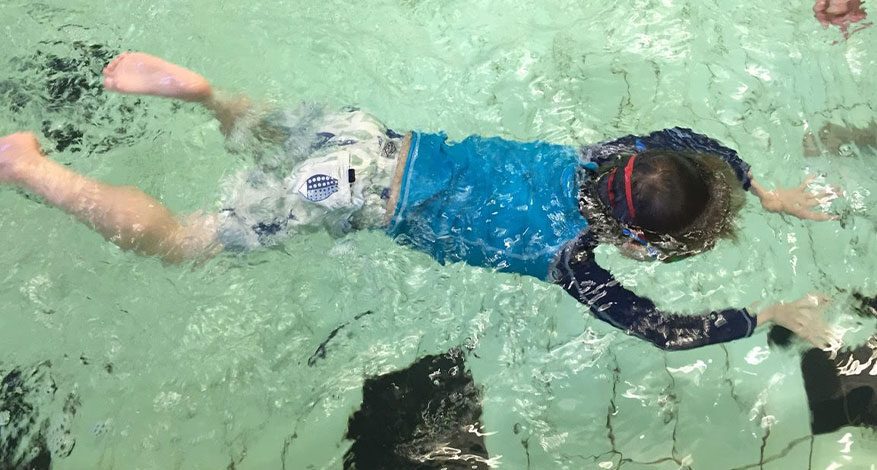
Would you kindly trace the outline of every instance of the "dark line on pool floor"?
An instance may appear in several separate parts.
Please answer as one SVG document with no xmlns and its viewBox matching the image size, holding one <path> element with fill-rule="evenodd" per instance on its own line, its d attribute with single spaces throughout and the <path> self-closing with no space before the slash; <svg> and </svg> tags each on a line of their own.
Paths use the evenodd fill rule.
<svg viewBox="0 0 877 470">
<path fill-rule="evenodd" d="M 616 444 L 615 433 L 612 421 L 612 417 L 617 413 L 617 407 L 616 403 L 617 395 L 617 387 L 620 380 L 620 369 L 615 354 L 611 353 L 613 364 L 612 375 L 613 379 L 612 386 L 612 394 L 607 412 L 606 419 L 607 436 L 611 445 L 612 452 L 619 454 L 623 460 L 623 456 L 617 449 Z"/>
<path fill-rule="evenodd" d="M 532 466 L 529 445 L 529 441 L 532 436 L 528 431 L 526 438 L 523 438 L 519 441 L 524 449 L 527 459 L 527 469 L 529 470 Z M 515 423 L 513 426 L 513 434 L 520 435 L 523 428 L 520 423 Z"/>
<path fill-rule="evenodd" d="M 309 367 L 314 367 L 318 361 L 326 357 L 328 344 L 335 338 L 340 331 L 349 325 L 354 321 L 356 321 L 367 315 L 370 315 L 374 313 L 372 310 L 368 310 L 360 313 L 354 316 L 353 320 L 345 322 L 332 330 L 324 341 L 320 343 L 315 352 L 308 358 L 307 363 Z"/>
<path fill-rule="evenodd" d="M 672 407 L 672 411 L 669 416 L 665 416 L 665 424 L 672 420 L 673 424 L 671 455 L 669 458 L 682 468 L 688 468 L 678 456 L 677 445 L 678 447 L 677 436 L 679 421 L 679 399 L 676 390 L 677 386 L 675 378 L 669 369 L 669 364 L 667 360 L 667 354 L 663 352 L 664 364 L 664 369 L 670 380 L 670 386 L 664 391 L 668 398 L 668 402 Z"/>
<path fill-rule="evenodd" d="M 616 456 L 619 460 L 614 463 L 614 467 L 620 469 L 626 464 L 633 464 L 642 466 L 649 465 L 656 465 L 667 462 L 674 462 L 683 470 L 692 468 L 685 464 L 683 460 L 678 457 L 677 442 L 678 422 L 678 399 L 675 392 L 676 383 L 675 379 L 668 369 L 669 365 L 664 354 L 664 369 L 671 381 L 665 391 L 668 401 L 673 410 L 665 415 L 664 422 L 668 424 L 673 421 L 671 456 L 659 458 L 651 461 L 639 461 L 625 457 L 622 451 L 618 450 L 612 417 L 618 412 L 617 403 L 617 387 L 621 380 L 621 373 L 616 356 L 611 351 L 607 354 L 612 358 L 612 372 L 613 376 L 612 393 L 607 411 L 606 422 L 607 436 L 611 445 L 611 450 L 603 453 L 586 457 L 594 462 L 608 455 Z"/>
<path fill-rule="evenodd" d="M 808 461 L 808 470 L 812 470 L 813 460 L 813 455 L 815 439 L 815 436 L 811 435 L 810 438 L 810 445 Z"/>
<path fill-rule="evenodd" d="M 768 425 L 764 427 L 764 433 L 762 436 L 761 441 L 759 461 L 760 468 L 763 469 L 765 462 L 765 451 L 769 438 L 771 434 L 771 427 L 772 426 Z M 763 409 L 762 414 L 763 416 Z"/>
<path fill-rule="evenodd" d="M 786 447 L 776 454 L 773 455 L 756 463 L 734 468 L 731 470 L 746 470 L 758 467 L 760 468 L 767 464 L 786 457 L 796 446 L 809 439 L 812 441 L 813 435 L 807 435 L 795 439 L 789 442 Z M 812 454 L 812 443 L 811 445 L 811 456 Z"/>
<path fill-rule="evenodd" d="M 615 354 L 611 350 L 606 352 L 612 361 L 612 392 L 607 409 L 607 413 L 605 421 L 605 426 L 609 443 L 611 447 L 608 451 L 599 454 L 595 454 L 585 457 L 594 463 L 608 455 L 619 458 L 619 462 L 614 462 L 612 466 L 620 468 L 624 461 L 623 454 L 617 450 L 616 446 L 614 428 L 612 421 L 612 417 L 617 411 L 616 403 L 617 393 L 617 386 L 620 380 L 620 368 Z"/>
<path fill-rule="evenodd" d="M 288 454 L 290 443 L 295 439 L 296 435 L 291 435 L 284 438 L 283 446 L 281 450 L 280 460 L 281 462 L 281 469 L 286 470 L 286 461 Z"/>
<path fill-rule="evenodd" d="M 724 381 L 729 387 L 731 397 L 742 411 L 746 408 L 742 401 L 736 392 L 736 386 L 731 377 L 731 373 L 730 354 L 725 344 L 719 344 L 724 353 L 725 357 L 725 362 Z"/>
</svg>

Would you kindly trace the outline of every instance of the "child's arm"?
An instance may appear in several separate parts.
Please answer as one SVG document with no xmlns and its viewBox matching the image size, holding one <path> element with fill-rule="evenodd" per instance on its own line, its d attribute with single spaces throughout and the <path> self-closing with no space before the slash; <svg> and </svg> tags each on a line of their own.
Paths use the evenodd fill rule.
<svg viewBox="0 0 877 470">
<path fill-rule="evenodd" d="M 744 309 L 723 309 L 700 315 L 678 315 L 660 311 L 650 299 L 638 296 L 617 282 L 610 273 L 595 262 L 592 250 L 597 244 L 592 235 L 587 234 L 562 251 L 553 280 L 581 303 L 588 305 L 594 315 L 631 335 L 641 338 L 664 350 L 683 350 L 749 337 L 757 326 L 772 321 L 781 325 L 819 346 L 826 344 L 829 338 L 828 330 L 820 314 L 828 302 L 813 302 L 808 298 L 792 303 L 775 305 L 763 310 L 757 318 Z"/>
</svg>

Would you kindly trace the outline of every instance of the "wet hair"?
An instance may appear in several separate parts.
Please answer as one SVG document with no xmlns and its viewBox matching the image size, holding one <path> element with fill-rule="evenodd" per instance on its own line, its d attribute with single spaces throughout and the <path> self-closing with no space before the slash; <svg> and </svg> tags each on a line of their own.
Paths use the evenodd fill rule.
<svg viewBox="0 0 877 470">
<path fill-rule="evenodd" d="M 735 238 L 734 218 L 744 203 L 744 193 L 730 166 L 716 155 L 660 150 L 651 150 L 642 153 L 624 156 L 600 168 L 583 183 L 580 194 L 580 210 L 588 219 L 601 241 L 620 244 L 627 240 L 621 233 L 626 228 L 641 231 L 644 239 L 660 251 L 663 259 L 689 256 L 712 248 L 720 238 Z M 630 175 L 628 184 L 626 174 Z"/>
</svg>

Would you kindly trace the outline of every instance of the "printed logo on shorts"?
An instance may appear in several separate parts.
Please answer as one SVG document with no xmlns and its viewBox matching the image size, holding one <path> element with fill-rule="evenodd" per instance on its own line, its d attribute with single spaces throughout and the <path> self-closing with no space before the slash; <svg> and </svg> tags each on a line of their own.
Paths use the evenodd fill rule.
<svg viewBox="0 0 877 470">
<path fill-rule="evenodd" d="M 301 191 L 306 198 L 307 199 L 313 202 L 323 201 L 339 190 L 339 184 L 338 180 L 330 176 L 323 174 L 318 174 L 310 177 L 306 180 L 304 190 L 306 191 Z"/>
</svg>

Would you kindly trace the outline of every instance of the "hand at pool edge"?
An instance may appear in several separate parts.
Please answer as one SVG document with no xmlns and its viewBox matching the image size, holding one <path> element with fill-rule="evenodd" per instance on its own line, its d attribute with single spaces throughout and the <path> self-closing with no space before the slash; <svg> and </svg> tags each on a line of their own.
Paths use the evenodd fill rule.
<svg viewBox="0 0 877 470">
<path fill-rule="evenodd" d="M 757 316 L 757 321 L 759 326 L 772 322 L 787 329 L 819 348 L 824 348 L 828 347 L 837 341 L 823 317 L 825 311 L 832 301 L 822 293 L 809 293 L 800 299 L 787 303 L 782 302 L 763 309 Z"/>
</svg>

